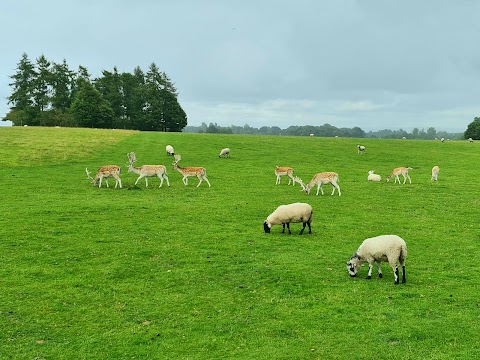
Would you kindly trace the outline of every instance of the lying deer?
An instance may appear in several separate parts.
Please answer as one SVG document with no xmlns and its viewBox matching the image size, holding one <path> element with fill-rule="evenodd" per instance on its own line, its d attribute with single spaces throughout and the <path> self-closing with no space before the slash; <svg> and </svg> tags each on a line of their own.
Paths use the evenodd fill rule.
<svg viewBox="0 0 480 360">
<path fill-rule="evenodd" d="M 99 168 L 95 178 L 91 178 L 91 173 L 86 167 L 87 178 L 92 180 L 93 185 L 95 186 L 99 183 L 98 187 L 101 187 L 103 178 L 105 178 L 106 185 L 109 187 L 108 180 L 109 176 L 115 178 L 116 183 L 114 188 L 117 188 L 118 184 L 121 189 L 122 185 L 120 177 L 121 168 L 116 165 L 106 165 Z"/>
<path fill-rule="evenodd" d="M 188 184 L 188 177 L 191 177 L 195 176 L 200 180 L 197 186 L 198 188 L 204 179 L 207 182 L 209 187 L 211 187 L 211 185 L 209 181 L 206 176 L 206 169 L 202 167 L 182 167 L 178 165 L 178 163 L 181 159 L 181 155 L 174 155 L 175 160 L 173 163 L 173 169 L 179 171 L 183 176 L 182 180 L 185 186 L 189 185 Z"/>
</svg>

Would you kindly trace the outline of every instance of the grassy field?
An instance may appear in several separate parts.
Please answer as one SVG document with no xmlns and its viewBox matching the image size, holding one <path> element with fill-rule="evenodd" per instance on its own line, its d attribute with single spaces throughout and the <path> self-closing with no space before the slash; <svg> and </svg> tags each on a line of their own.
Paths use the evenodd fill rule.
<svg viewBox="0 0 480 360">
<path fill-rule="evenodd" d="M 478 359 L 480 352 L 477 342 L 480 325 L 480 274 L 479 183 L 480 143 L 427 141 L 126 132 L 106 130 L 0 127 L 0 226 L 0 359 L 291 359 Z M 349 278 L 345 264 L 366 237 L 392 233 L 405 238 L 409 252 L 406 264 L 407 283 L 394 286 L 391 268 L 384 264 L 384 277 L 366 280 L 367 267 L 362 268 L 357 278 Z M 298 201 L 310 203 L 314 208 L 313 234 L 298 235 L 302 225 L 292 224 L 292 235 L 283 234 L 277 225 L 268 236 L 263 231 L 263 221 L 279 205 Z M 326 185 L 326 196 L 305 195 L 298 186 L 275 185 L 274 165 L 291 166 L 305 182 L 320 171 L 337 171 L 343 196 L 330 196 L 331 187 Z M 143 180 L 134 186 L 137 175 L 127 173 L 127 153 L 135 150 L 139 164 L 165 164 L 168 170 L 171 187 L 158 188 L 159 179 L 151 179 L 147 189 Z M 94 171 L 106 163 L 122 165 L 123 189 L 97 188 L 86 179 L 85 166 Z M 172 144 L 186 166 L 205 166 L 212 188 L 191 179 L 186 188 L 165 152 L 166 144 Z M 413 184 L 367 183 L 368 169 L 386 177 L 397 166 L 410 166 Z M 439 182 L 430 182 L 432 165 L 440 165 Z M 230 159 L 218 159 L 220 149 L 228 146 L 233 150 Z M 366 145 L 366 155 L 357 154 L 356 144 Z"/>
</svg>

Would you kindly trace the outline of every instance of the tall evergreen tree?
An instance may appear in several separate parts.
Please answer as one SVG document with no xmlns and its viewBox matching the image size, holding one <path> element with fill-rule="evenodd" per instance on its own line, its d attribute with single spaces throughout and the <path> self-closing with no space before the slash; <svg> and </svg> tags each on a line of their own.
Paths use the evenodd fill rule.
<svg viewBox="0 0 480 360">
<path fill-rule="evenodd" d="M 53 64 L 52 73 L 53 78 L 52 85 L 52 91 L 51 102 L 52 108 L 65 112 L 69 109 L 72 102 L 72 94 L 74 85 L 75 73 L 68 68 L 65 58 L 61 64 Z"/>
<path fill-rule="evenodd" d="M 34 88 L 34 80 L 36 79 L 37 75 L 34 64 L 30 61 L 27 54 L 23 53 L 16 69 L 16 73 L 10 77 L 14 81 L 9 84 L 13 89 L 12 93 L 8 98 L 8 103 L 12 105 L 10 112 L 7 114 L 7 118 L 11 120 L 14 125 L 30 125 L 34 123 L 35 114 L 33 94 Z"/>
<path fill-rule="evenodd" d="M 106 70 L 102 71 L 102 77 L 95 80 L 94 84 L 96 89 L 102 94 L 103 98 L 109 102 L 114 112 L 114 121 L 115 127 L 121 127 L 123 119 L 125 115 L 125 110 L 123 92 L 122 88 L 121 77 L 116 67 L 114 67 L 113 73 Z"/>
<path fill-rule="evenodd" d="M 112 128 L 114 116 L 113 110 L 108 102 L 103 98 L 99 91 L 95 89 L 91 82 L 80 78 L 78 85 L 79 87 L 71 107 L 71 110 L 74 117 L 79 126 L 84 127 L 107 128 Z"/>
<path fill-rule="evenodd" d="M 34 81 L 33 95 L 35 103 L 35 106 L 41 114 L 45 110 L 49 107 L 50 102 L 51 90 L 51 85 L 53 81 L 52 76 L 51 68 L 51 64 L 43 54 L 36 60 L 37 68 L 37 75 Z"/>
</svg>

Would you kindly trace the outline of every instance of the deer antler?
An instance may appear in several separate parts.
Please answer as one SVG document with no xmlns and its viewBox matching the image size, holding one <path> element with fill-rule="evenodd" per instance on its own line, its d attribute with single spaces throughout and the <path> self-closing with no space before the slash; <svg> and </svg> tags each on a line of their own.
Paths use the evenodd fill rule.
<svg viewBox="0 0 480 360">
<path fill-rule="evenodd" d="M 127 154 L 128 159 L 130 164 L 134 164 L 132 163 L 136 162 L 136 154 L 133 152 L 131 152 Z"/>
<path fill-rule="evenodd" d="M 181 155 L 177 154 L 175 155 L 174 156 L 175 161 L 174 164 L 178 163 L 181 159 Z"/>
<path fill-rule="evenodd" d="M 87 179 L 95 180 L 91 177 L 91 172 L 87 170 L 89 169 L 87 167 L 85 170 L 87 175 Z"/>
<path fill-rule="evenodd" d="M 303 179 L 301 179 L 297 176 L 295 176 L 293 180 L 295 182 L 299 183 L 303 189 L 303 190 L 300 191 L 305 191 L 306 187 L 302 180 Z"/>
</svg>

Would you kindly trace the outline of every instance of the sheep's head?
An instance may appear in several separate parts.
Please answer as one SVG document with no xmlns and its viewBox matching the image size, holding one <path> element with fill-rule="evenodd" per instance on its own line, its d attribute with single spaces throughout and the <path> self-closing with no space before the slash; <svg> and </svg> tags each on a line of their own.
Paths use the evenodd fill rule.
<svg viewBox="0 0 480 360">
<path fill-rule="evenodd" d="M 271 232 L 271 225 L 266 221 L 264 221 L 264 230 L 266 234 L 267 232 L 267 234 Z"/>
<path fill-rule="evenodd" d="M 363 262 L 361 260 L 357 253 L 355 253 L 347 263 L 347 269 L 351 277 L 356 277 L 358 271 L 361 267 Z"/>
</svg>

